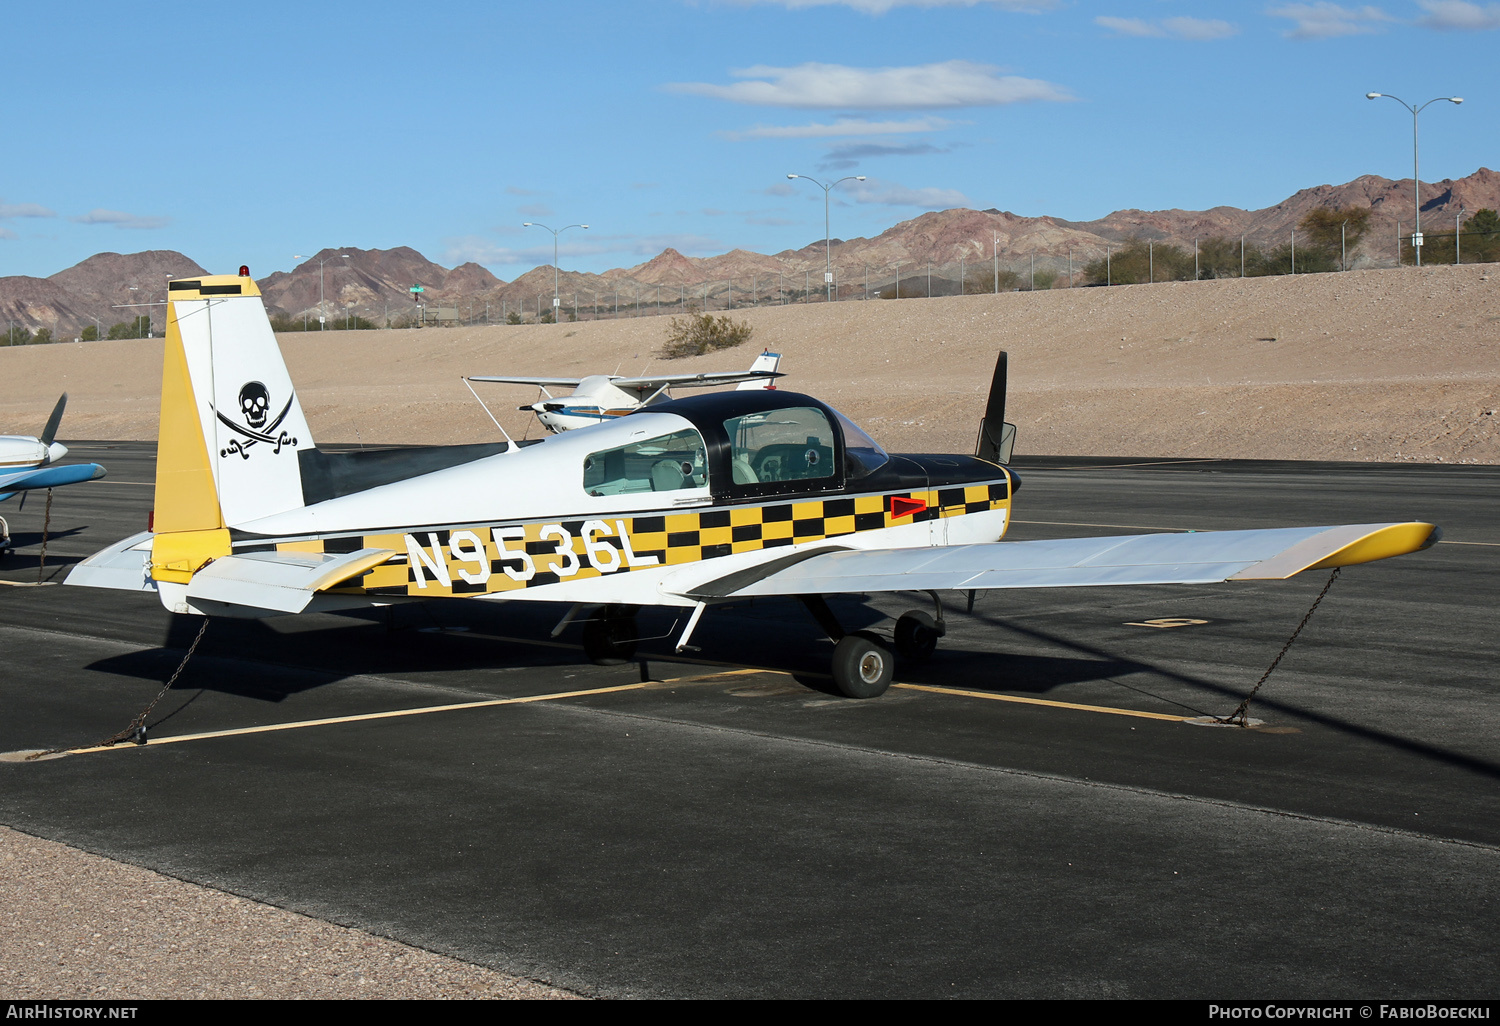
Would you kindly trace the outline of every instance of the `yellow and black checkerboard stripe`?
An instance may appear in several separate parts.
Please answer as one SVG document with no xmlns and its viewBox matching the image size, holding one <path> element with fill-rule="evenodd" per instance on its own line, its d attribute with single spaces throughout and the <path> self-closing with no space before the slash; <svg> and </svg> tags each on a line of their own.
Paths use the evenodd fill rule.
<svg viewBox="0 0 1500 1026">
<path fill-rule="evenodd" d="M 594 547 L 612 547 L 620 561 L 615 573 L 652 566 L 686 564 L 738 553 L 841 537 L 851 534 L 1007 507 L 1010 498 L 1008 480 L 950 488 L 654 513 L 599 517 L 612 533 L 594 535 Z M 441 597 L 495 593 L 604 576 L 589 561 L 581 535 L 585 519 L 574 520 L 479 524 L 432 531 L 413 531 L 409 534 L 434 559 L 444 561 L 451 584 L 445 587 L 430 569 L 407 564 L 406 534 L 380 534 L 275 544 L 276 551 L 349 552 L 364 548 L 390 548 L 403 559 L 378 566 L 334 591 L 386 595 Z M 509 539 L 507 552 L 500 552 L 491 531 L 492 527 L 524 527 L 524 539 Z M 517 551 L 523 544 L 536 570 L 526 582 L 514 579 L 506 571 L 522 572 Z M 893 498 L 925 502 L 925 508 L 899 517 L 892 513 Z M 560 554 L 556 534 L 542 538 L 543 529 L 560 525 L 571 537 L 571 547 Z M 579 564 L 577 572 L 563 579 L 555 570 L 568 566 L 567 550 Z M 467 559 L 456 558 L 451 541 L 465 531 L 475 537 L 460 539 L 460 551 L 473 554 Z M 617 526 L 622 524 L 637 566 L 630 565 Z M 459 571 L 481 578 L 486 564 L 490 573 L 482 583 L 469 583 Z M 417 583 L 419 569 L 427 586 Z"/>
</svg>

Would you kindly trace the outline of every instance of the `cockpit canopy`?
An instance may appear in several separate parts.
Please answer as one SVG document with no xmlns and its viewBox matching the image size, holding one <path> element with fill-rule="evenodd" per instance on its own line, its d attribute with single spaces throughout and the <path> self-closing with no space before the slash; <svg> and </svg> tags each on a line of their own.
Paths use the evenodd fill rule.
<svg viewBox="0 0 1500 1026">
<path fill-rule="evenodd" d="M 695 430 L 679 430 L 587 455 L 584 465 L 584 488 L 595 496 L 641 491 L 680 491 L 707 487 L 716 499 L 751 498 L 783 494 L 834 491 L 880 468 L 889 458 L 884 449 L 842 414 L 810 396 L 777 390 L 749 390 L 698 395 L 654 405 L 630 417 L 672 413 L 689 421 Z"/>
</svg>

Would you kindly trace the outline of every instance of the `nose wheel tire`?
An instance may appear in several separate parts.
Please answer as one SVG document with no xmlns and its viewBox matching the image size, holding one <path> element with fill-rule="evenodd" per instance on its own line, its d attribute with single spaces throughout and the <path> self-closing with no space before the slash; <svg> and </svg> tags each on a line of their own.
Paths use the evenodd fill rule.
<svg viewBox="0 0 1500 1026">
<path fill-rule="evenodd" d="M 892 681 L 894 666 L 893 654 L 876 635 L 865 630 L 844 636 L 835 646 L 832 664 L 832 674 L 838 690 L 847 697 L 861 699 L 876 697 L 885 692 Z"/>
<path fill-rule="evenodd" d="M 930 657 L 934 652 L 941 634 L 932 617 L 925 612 L 913 610 L 903 615 L 897 621 L 894 634 L 896 651 L 904 658 L 914 661 L 921 661 Z"/>
</svg>

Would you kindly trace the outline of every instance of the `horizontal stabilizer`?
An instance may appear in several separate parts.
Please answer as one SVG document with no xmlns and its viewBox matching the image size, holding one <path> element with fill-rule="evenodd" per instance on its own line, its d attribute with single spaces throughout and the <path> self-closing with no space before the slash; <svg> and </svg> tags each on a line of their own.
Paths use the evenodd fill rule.
<svg viewBox="0 0 1500 1026">
<path fill-rule="evenodd" d="M 727 592 L 718 581 L 696 587 L 688 597 L 757 596 L 919 590 L 968 590 L 1167 584 L 1203 584 L 1237 580 L 1284 579 L 1306 569 L 1321 569 L 1372 561 L 1424 549 L 1439 539 L 1440 531 L 1430 523 L 1407 523 L 1081 538 L 881 550 L 849 550 L 819 554 Z"/>
<path fill-rule="evenodd" d="M 65 581 L 66 585 L 144 592 L 155 592 L 157 588 L 150 575 L 149 567 L 153 537 L 152 532 L 141 532 L 124 539 L 94 554 L 73 567 Z"/>
<path fill-rule="evenodd" d="M 286 613 L 297 613 L 306 609 L 318 592 L 331 588 L 383 562 L 394 554 L 392 549 L 367 548 L 348 553 L 256 552 L 218 558 L 195 574 L 188 586 L 187 598 L 196 606 L 201 602 L 221 603 L 226 606 Z"/>
</svg>

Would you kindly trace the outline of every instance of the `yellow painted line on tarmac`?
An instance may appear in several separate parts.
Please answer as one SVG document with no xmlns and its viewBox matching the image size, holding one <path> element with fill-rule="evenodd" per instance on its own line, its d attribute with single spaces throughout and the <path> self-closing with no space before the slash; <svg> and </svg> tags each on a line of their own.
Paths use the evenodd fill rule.
<svg viewBox="0 0 1500 1026">
<path fill-rule="evenodd" d="M 1031 705 L 1167 721 L 1180 722 L 1187 720 L 1186 716 L 1148 712 L 1136 710 L 1071 703 L 1009 695 L 913 684 L 895 683 L 892 687 L 938 694 L 960 696 Z"/>
<path fill-rule="evenodd" d="M 333 725 L 510 705 L 531 703 L 636 690 L 673 684 L 704 682 L 728 676 L 737 676 L 761 672 L 757 670 L 741 669 L 689 677 L 529 696 L 460 703 L 263 725 L 164 737 L 151 737 L 147 745 L 123 744 L 70 749 L 65 754 L 71 755 L 140 748 L 176 743 Z"/>
</svg>

